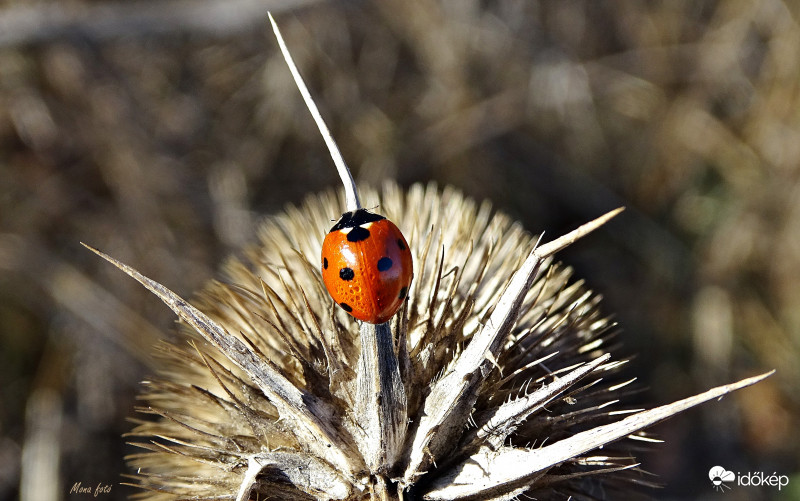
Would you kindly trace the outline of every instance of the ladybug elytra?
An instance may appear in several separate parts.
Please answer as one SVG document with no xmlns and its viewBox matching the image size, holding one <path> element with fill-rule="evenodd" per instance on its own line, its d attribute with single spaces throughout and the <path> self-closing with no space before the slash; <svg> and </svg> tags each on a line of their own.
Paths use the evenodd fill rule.
<svg viewBox="0 0 800 501">
<path fill-rule="evenodd" d="M 354 317 L 365 322 L 376 324 L 387 322 L 398 310 L 407 296 L 413 275 L 412 257 L 405 238 L 395 224 L 384 217 L 361 208 L 344 214 L 325 236 L 322 247 L 322 275 L 326 288 L 336 303 Z"/>
</svg>

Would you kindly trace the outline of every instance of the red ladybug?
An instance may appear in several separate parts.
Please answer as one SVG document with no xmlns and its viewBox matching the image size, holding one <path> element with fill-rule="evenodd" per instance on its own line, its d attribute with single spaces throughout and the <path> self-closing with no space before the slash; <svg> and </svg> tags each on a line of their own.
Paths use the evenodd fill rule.
<svg viewBox="0 0 800 501">
<path fill-rule="evenodd" d="M 322 249 L 322 276 L 327 289 L 335 302 L 352 316 L 365 322 L 377 324 L 386 322 L 396 313 L 407 296 L 413 275 L 412 257 L 406 241 L 397 226 L 383 216 L 369 212 L 365 209 L 358 209 L 344 214 L 324 238 Z"/>
</svg>

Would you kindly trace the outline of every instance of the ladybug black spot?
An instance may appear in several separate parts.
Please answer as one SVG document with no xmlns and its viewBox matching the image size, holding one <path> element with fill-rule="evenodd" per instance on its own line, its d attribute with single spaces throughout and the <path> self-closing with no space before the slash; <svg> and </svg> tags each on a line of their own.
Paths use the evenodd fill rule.
<svg viewBox="0 0 800 501">
<path fill-rule="evenodd" d="M 388 257 L 383 257 L 378 261 L 377 265 L 377 268 L 379 272 L 381 272 L 389 270 L 392 266 L 393 265 L 393 261 Z"/>
<path fill-rule="evenodd" d="M 370 237 L 370 232 L 365 228 L 358 226 L 359 227 L 354 227 L 351 231 L 347 233 L 347 240 L 350 242 L 359 242 L 365 240 Z"/>
<path fill-rule="evenodd" d="M 399 299 L 403 299 L 406 297 L 407 291 L 407 287 L 402 287 L 398 295 Z"/>
<path fill-rule="evenodd" d="M 402 239 L 397 239 L 397 243 L 399 248 L 401 251 L 406 249 L 405 244 L 404 244 Z"/>
<path fill-rule="evenodd" d="M 328 262 L 327 258 L 323 258 L 323 269 L 327 269 L 328 267 Z"/>
<path fill-rule="evenodd" d="M 353 279 L 355 274 L 354 275 L 354 270 L 348 267 L 347 267 L 340 269 L 339 275 L 342 280 L 349 281 Z"/>
<path fill-rule="evenodd" d="M 339 304 L 342 309 L 349 313 L 352 312 L 352 307 L 346 303 L 343 302 Z"/>
</svg>

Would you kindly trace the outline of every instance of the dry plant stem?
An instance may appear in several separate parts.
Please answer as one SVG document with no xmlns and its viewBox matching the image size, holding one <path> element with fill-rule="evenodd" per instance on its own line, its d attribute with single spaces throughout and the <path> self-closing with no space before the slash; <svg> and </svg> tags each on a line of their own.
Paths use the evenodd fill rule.
<svg viewBox="0 0 800 501">
<path fill-rule="evenodd" d="M 485 447 L 458 466 L 452 468 L 434 481 L 431 490 L 426 494 L 425 499 L 436 500 L 487 499 L 493 496 L 504 496 L 522 493 L 536 476 L 540 476 L 549 468 L 584 453 L 625 437 L 635 432 L 704 402 L 719 398 L 733 391 L 755 384 L 774 373 L 770 372 L 734 383 L 713 388 L 703 393 L 666 405 L 632 415 L 615 423 L 599 426 L 538 449 L 529 449 L 506 447 L 496 450 Z"/>
<path fill-rule="evenodd" d="M 365 429 L 366 440 L 359 446 L 368 467 L 373 474 L 385 475 L 396 461 L 405 437 L 408 420 L 406 394 L 400 374 L 390 323 L 379 324 L 361 323 L 360 330 L 361 349 L 357 373 L 357 401 L 361 408 L 356 410 L 368 421 L 359 424 Z"/>
<path fill-rule="evenodd" d="M 325 458 L 343 474 L 359 470 L 358 466 L 351 463 L 357 456 L 346 453 L 354 448 L 332 426 L 335 412 L 315 396 L 297 388 L 289 381 L 268 361 L 259 356 L 240 340 L 227 332 L 215 322 L 172 291 L 160 284 L 144 276 L 136 270 L 90 246 L 82 244 L 86 247 L 108 261 L 139 282 L 158 297 L 183 320 L 192 327 L 209 342 L 216 346 L 236 365 L 249 374 L 268 400 L 277 408 L 281 416 L 293 419 L 297 426 L 296 431 L 319 456 Z"/>
<path fill-rule="evenodd" d="M 281 51 L 299 90 L 317 126 L 325 141 L 345 189 L 347 212 L 362 208 L 357 192 L 355 183 L 349 170 L 339 150 L 337 145 L 325 123 L 286 46 L 285 42 L 275 21 L 270 12 L 269 18 Z"/>
</svg>

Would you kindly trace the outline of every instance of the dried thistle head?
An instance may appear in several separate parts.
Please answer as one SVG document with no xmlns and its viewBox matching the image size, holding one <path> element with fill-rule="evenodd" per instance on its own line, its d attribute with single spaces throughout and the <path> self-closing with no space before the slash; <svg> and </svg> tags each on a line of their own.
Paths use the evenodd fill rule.
<svg viewBox="0 0 800 501">
<path fill-rule="evenodd" d="M 519 496 L 592 495 L 595 478 L 603 478 L 604 489 L 649 483 L 633 457 L 637 441 L 654 441 L 641 430 L 675 413 L 766 378 L 764 374 L 645 412 L 616 407 L 632 383 L 617 376 L 625 360 L 611 361 L 612 324 L 599 310 L 599 297 L 570 279 L 570 270 L 552 262 L 552 255 L 618 214 L 616 210 L 544 246 L 512 220 L 449 189 L 416 185 L 405 193 L 389 182 L 379 191 L 362 189 L 362 197 L 398 223 L 410 244 L 416 276 L 404 306 L 394 318 L 383 324 L 358 323 L 331 302 L 316 264 L 328 222 L 346 206 L 349 210 L 361 207 L 354 183 L 276 29 L 276 34 L 303 96 L 324 135 L 346 188 L 342 195 L 322 194 L 265 221 L 259 242 L 225 264 L 223 280 L 210 283 L 191 304 L 136 270 L 94 250 L 155 293 L 185 322 L 179 333 L 186 343 L 161 343 L 158 354 L 162 369 L 146 386 L 140 411 L 156 417 L 144 420 L 129 434 L 145 452 L 129 457 L 143 499 L 400 500 L 505 500 Z"/>
<path fill-rule="evenodd" d="M 316 268 L 322 237 L 343 198 L 326 192 L 265 221 L 259 242 L 225 264 L 222 280 L 209 284 L 190 305 L 162 286 L 111 260 L 162 298 L 188 324 L 179 329 L 185 343 L 162 343 L 158 352 L 162 371 L 146 384 L 141 411 L 157 417 L 141 421 L 131 435 L 145 452 L 129 457 L 145 499 L 510 499 L 523 493 L 535 496 L 547 493 L 585 494 L 598 486 L 585 477 L 601 473 L 605 489 L 648 482 L 631 455 L 638 447 L 635 440 L 650 440 L 638 430 L 683 409 L 757 381 L 753 378 L 663 407 L 638 412 L 615 406 L 631 383 L 617 375 L 625 360 L 613 361 L 608 353 L 615 326 L 599 311 L 599 297 L 570 278 L 570 271 L 545 256 L 566 242 L 536 247 L 536 239 L 509 218 L 448 189 L 415 185 L 406 193 L 389 183 L 380 191 L 362 190 L 363 198 L 397 221 L 409 239 L 417 272 L 406 306 L 391 322 L 378 326 L 357 323 L 331 302 Z"/>
</svg>

